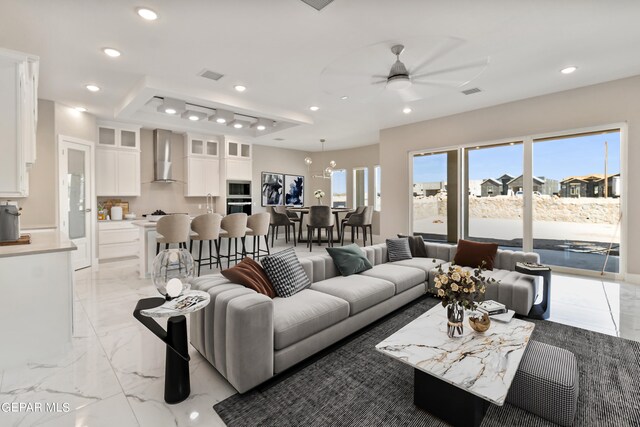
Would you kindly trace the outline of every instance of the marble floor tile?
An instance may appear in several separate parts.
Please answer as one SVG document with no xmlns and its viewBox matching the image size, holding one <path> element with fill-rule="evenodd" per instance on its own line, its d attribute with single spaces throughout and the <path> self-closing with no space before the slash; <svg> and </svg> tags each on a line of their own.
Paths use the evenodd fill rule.
<svg viewBox="0 0 640 427">
<path fill-rule="evenodd" d="M 551 307 L 551 312 L 549 320 L 569 325 L 597 331 L 611 335 L 617 335 L 616 325 L 610 312 L 606 310 L 582 307 L 577 305 L 568 304 L 563 301 L 553 301 Z"/>
<path fill-rule="evenodd" d="M 38 427 L 68 427 L 72 426 L 103 427 L 137 427 L 139 424 L 127 399 L 123 393 L 118 394 L 57 417 L 37 424 Z"/>
</svg>

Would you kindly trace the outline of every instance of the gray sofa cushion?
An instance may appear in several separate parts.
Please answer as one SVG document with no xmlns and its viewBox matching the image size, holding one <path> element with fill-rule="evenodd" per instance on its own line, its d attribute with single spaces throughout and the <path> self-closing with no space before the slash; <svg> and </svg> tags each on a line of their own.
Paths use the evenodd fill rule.
<svg viewBox="0 0 640 427">
<path fill-rule="evenodd" d="M 375 277 L 389 281 L 395 284 L 396 288 L 396 294 L 403 292 L 417 285 L 426 281 L 427 273 L 423 270 L 418 268 L 396 265 L 387 264 L 381 264 L 359 274 L 364 276 Z"/>
<path fill-rule="evenodd" d="M 350 317 L 395 295 L 395 285 L 391 282 L 381 279 L 364 276 L 359 274 L 346 277 L 340 276 L 318 282 L 311 285 L 311 289 L 331 295 L 347 301 L 350 307 Z"/>
<path fill-rule="evenodd" d="M 281 349 L 286 347 L 318 332 L 349 317 L 349 302 L 328 294 L 321 293 L 309 289 L 305 289 L 288 298 L 273 298 L 274 334 L 274 349 Z"/>
<path fill-rule="evenodd" d="M 427 274 L 440 265 L 441 265 L 447 262 L 441 259 L 435 259 L 435 263 L 433 258 L 413 258 L 411 259 L 405 260 L 388 263 L 388 264 L 409 267 L 418 268 L 422 270 Z"/>
</svg>

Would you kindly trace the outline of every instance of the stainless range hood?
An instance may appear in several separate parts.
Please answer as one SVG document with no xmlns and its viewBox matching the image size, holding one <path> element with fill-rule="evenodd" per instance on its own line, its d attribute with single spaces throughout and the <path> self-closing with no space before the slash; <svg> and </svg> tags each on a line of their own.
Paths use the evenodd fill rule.
<svg viewBox="0 0 640 427">
<path fill-rule="evenodd" d="M 171 164 L 171 141 L 172 131 L 157 129 L 153 131 L 154 159 L 154 182 L 169 183 L 176 182 L 172 177 Z"/>
</svg>

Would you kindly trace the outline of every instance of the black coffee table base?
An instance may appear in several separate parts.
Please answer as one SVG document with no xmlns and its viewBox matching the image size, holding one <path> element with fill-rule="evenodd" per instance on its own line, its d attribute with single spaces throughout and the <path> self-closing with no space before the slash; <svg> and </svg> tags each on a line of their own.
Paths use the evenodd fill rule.
<svg viewBox="0 0 640 427">
<path fill-rule="evenodd" d="M 134 311 L 134 317 L 138 320 L 166 344 L 165 381 L 164 399 L 166 403 L 171 404 L 180 403 L 189 397 L 190 391 L 189 360 L 187 336 L 187 324 L 185 315 L 176 316 L 168 318 L 166 331 L 153 319 L 141 314 L 142 310 L 156 307 L 161 305 L 165 302 L 165 298 L 147 298 L 139 301 Z"/>
<path fill-rule="evenodd" d="M 480 425 L 490 404 L 488 401 L 474 395 L 424 372 L 414 368 L 414 404 L 424 410 L 453 426 L 460 427 L 472 426 L 476 427 Z"/>
</svg>

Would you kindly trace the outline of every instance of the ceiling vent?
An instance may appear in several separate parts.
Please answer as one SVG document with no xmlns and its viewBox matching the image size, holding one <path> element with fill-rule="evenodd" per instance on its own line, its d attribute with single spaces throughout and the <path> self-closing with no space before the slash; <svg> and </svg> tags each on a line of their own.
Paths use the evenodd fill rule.
<svg viewBox="0 0 640 427">
<path fill-rule="evenodd" d="M 326 7 L 328 5 L 334 1 L 332 0 L 301 0 L 305 3 L 319 11 Z"/>
<path fill-rule="evenodd" d="M 200 71 L 199 76 L 216 81 L 217 81 L 223 77 L 224 75 L 220 73 L 205 69 L 201 73 Z"/>
<path fill-rule="evenodd" d="M 275 141 L 283 141 L 286 139 L 282 138 L 274 138 Z"/>
<path fill-rule="evenodd" d="M 481 89 L 477 88 L 472 88 L 464 90 L 460 93 L 466 94 L 464 95 L 469 95 L 481 92 Z"/>
</svg>

